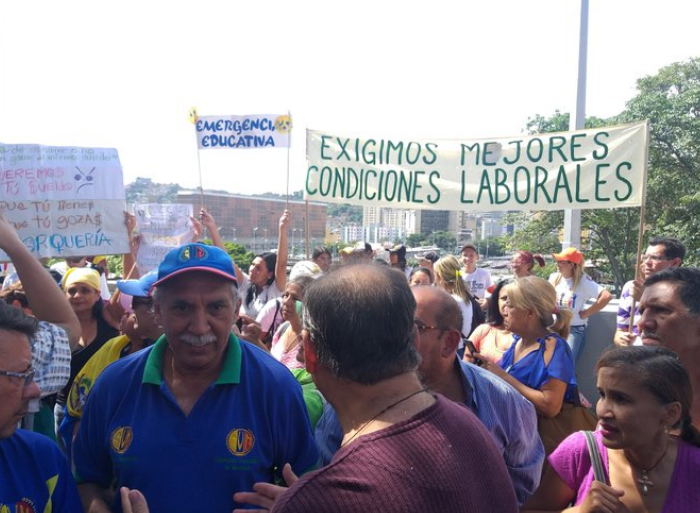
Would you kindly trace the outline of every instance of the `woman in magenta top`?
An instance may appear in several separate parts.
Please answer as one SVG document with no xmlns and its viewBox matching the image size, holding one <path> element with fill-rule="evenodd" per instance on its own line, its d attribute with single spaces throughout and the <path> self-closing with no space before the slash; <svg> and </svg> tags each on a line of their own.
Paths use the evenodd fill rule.
<svg viewBox="0 0 700 513">
<path fill-rule="evenodd" d="M 673 352 L 660 347 L 613 347 L 603 354 L 597 364 L 597 385 L 600 397 L 597 407 L 599 430 L 594 434 L 601 456 L 606 483 L 594 481 L 591 461 L 583 432 L 571 434 L 549 457 L 550 468 L 546 471 L 539 488 L 523 509 L 527 511 L 625 512 L 682 513 L 700 511 L 700 487 L 697 480 L 700 475 L 700 432 L 693 427 L 689 409 L 692 402 L 692 390 L 687 372 Z M 573 501 L 575 508 L 566 509 Z"/>
</svg>

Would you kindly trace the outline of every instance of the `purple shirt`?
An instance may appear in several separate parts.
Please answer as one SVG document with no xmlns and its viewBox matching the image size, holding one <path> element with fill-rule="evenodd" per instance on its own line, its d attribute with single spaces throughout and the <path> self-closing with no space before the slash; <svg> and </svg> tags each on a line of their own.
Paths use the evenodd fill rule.
<svg viewBox="0 0 700 513">
<path fill-rule="evenodd" d="M 686 513 L 692 511 L 698 511 L 700 507 L 700 487 L 698 487 L 698 475 L 700 475 L 700 448 L 695 447 L 677 438 L 678 453 L 673 474 L 661 513 Z M 585 437 L 583 432 L 577 432 L 566 438 L 548 458 L 550 464 L 567 486 L 577 493 L 575 505 L 579 505 L 586 497 L 591 487 L 593 480 L 593 471 Z M 609 464 L 607 450 L 603 444 L 601 432 L 594 432 L 606 476 L 609 480 Z"/>
</svg>

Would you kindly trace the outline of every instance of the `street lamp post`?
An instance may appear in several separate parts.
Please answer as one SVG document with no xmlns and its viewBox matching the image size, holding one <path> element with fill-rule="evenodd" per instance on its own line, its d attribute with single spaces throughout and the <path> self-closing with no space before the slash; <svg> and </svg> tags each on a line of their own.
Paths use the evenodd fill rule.
<svg viewBox="0 0 700 513">
<path fill-rule="evenodd" d="M 264 244 L 263 251 L 267 251 L 269 249 L 268 244 L 268 229 L 266 228 L 264 228 Z"/>
<path fill-rule="evenodd" d="M 300 241 L 303 249 L 302 252 L 304 254 L 304 258 L 306 258 L 306 246 L 304 236 L 303 234 L 304 230 L 303 228 L 300 228 Z"/>
<path fill-rule="evenodd" d="M 294 228 L 292 231 L 292 245 L 291 249 L 292 251 L 291 256 L 294 257 L 295 253 L 295 234 L 298 230 L 298 228 Z"/>
<path fill-rule="evenodd" d="M 257 227 L 256 226 L 253 230 L 253 253 L 256 253 L 256 242 L 257 232 L 259 228 Z"/>
<path fill-rule="evenodd" d="M 236 234 L 237 230 L 234 226 L 234 228 L 232 228 L 233 232 L 233 241 L 235 242 L 237 241 Z"/>
</svg>

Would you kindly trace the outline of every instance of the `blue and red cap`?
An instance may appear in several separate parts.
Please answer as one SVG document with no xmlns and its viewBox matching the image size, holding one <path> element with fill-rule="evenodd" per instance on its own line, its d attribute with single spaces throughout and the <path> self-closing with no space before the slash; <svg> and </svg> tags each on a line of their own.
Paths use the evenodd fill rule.
<svg viewBox="0 0 700 513">
<path fill-rule="evenodd" d="M 218 275 L 238 285 L 236 276 L 232 261 L 228 254 L 220 248 L 199 243 L 192 243 L 169 251 L 158 267 L 157 276 L 157 281 L 151 285 L 151 289 L 176 276 L 193 271 L 207 272 Z"/>
</svg>

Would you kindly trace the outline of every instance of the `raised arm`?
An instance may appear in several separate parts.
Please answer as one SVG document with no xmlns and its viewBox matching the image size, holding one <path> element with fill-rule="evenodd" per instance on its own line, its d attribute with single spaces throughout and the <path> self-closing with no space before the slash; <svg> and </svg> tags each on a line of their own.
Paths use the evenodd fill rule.
<svg viewBox="0 0 700 513">
<path fill-rule="evenodd" d="M 206 209 L 202 208 L 200 211 L 200 218 L 201 222 L 207 229 L 212 240 L 213 245 L 225 250 L 225 247 L 222 239 L 219 233 L 217 224 L 214 218 Z"/>
<path fill-rule="evenodd" d="M 275 280 L 278 290 L 284 291 L 286 287 L 287 279 L 288 249 L 288 231 L 291 220 L 291 213 L 287 210 L 285 210 L 279 222 L 278 250 L 275 271 Z"/>
<path fill-rule="evenodd" d="M 225 251 L 227 251 L 218 230 L 218 227 L 214 218 L 206 209 L 202 208 L 200 211 L 200 220 L 203 226 L 208 230 L 211 237 L 213 245 L 214 245 Z M 235 261 L 232 261 L 239 285 L 239 287 L 243 280 L 243 276 L 242 272 Z"/>
<path fill-rule="evenodd" d="M 6 252 L 14 265 L 31 308 L 37 319 L 55 324 L 64 329 L 67 333 L 71 350 L 77 348 L 81 333 L 80 325 L 66 297 L 50 275 L 26 247 L 13 227 L 4 217 L 0 209 L 0 248 Z"/>
<path fill-rule="evenodd" d="M 124 220 L 131 250 L 123 255 L 123 267 L 124 279 L 136 279 L 140 277 L 138 269 L 136 266 L 136 257 L 140 240 L 134 238 L 134 233 L 136 226 L 136 217 L 135 215 L 125 211 L 124 214 Z"/>
</svg>

